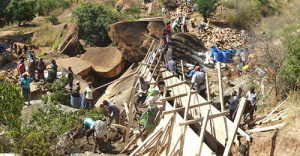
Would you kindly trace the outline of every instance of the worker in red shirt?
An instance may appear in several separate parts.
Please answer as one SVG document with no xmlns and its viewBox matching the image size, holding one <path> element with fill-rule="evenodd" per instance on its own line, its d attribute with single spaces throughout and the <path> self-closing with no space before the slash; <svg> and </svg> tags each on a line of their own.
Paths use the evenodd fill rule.
<svg viewBox="0 0 300 156">
<path fill-rule="evenodd" d="M 24 61 L 25 60 L 21 59 L 17 66 L 18 74 L 21 80 L 22 77 L 22 74 L 25 73 L 25 66 Z"/>
</svg>

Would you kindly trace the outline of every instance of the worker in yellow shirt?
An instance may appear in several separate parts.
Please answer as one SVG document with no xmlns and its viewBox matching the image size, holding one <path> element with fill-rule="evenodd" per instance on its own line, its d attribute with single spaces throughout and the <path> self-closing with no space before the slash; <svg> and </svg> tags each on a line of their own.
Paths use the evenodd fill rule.
<svg viewBox="0 0 300 156">
<path fill-rule="evenodd" d="M 247 73 L 249 71 L 249 67 L 250 66 L 246 65 L 243 67 L 242 74 L 242 75 L 246 75 L 244 74 Z"/>
</svg>

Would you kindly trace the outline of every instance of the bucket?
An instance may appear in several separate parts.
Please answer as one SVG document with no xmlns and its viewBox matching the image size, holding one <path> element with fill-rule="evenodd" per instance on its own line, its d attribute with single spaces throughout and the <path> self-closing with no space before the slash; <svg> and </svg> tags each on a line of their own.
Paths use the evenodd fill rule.
<svg viewBox="0 0 300 156">
<path fill-rule="evenodd" d="M 214 54 L 214 52 L 218 50 L 218 48 L 214 46 L 211 46 L 210 51 L 213 56 Z"/>
<path fill-rule="evenodd" d="M 228 50 L 223 50 L 222 53 L 222 62 L 225 63 L 229 62 L 230 58 L 230 51 Z"/>
<path fill-rule="evenodd" d="M 79 109 L 80 108 L 81 100 L 80 94 L 76 93 L 72 93 L 71 96 L 71 107 L 74 108 Z"/>
<path fill-rule="evenodd" d="M 222 60 L 222 53 L 221 52 L 217 50 L 217 51 L 214 52 L 214 60 L 217 62 L 221 62 Z"/>
<path fill-rule="evenodd" d="M 229 49 L 230 53 L 231 53 L 230 57 L 231 61 L 233 58 L 233 56 L 234 58 L 236 54 L 236 50 L 234 49 Z"/>
<path fill-rule="evenodd" d="M 95 122 L 92 118 L 88 117 L 87 117 L 84 119 L 84 124 L 88 125 L 90 128 Z"/>
</svg>

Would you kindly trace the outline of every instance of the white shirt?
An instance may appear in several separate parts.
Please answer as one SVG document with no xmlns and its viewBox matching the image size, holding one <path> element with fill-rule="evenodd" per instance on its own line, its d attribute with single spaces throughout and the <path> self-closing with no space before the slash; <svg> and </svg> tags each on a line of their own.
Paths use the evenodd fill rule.
<svg viewBox="0 0 300 156">
<path fill-rule="evenodd" d="M 206 85 L 202 84 L 204 82 L 205 78 L 205 74 L 203 72 L 197 71 L 196 72 L 193 76 L 191 81 L 192 83 L 196 83 L 196 87 L 197 86 L 199 90 L 202 90 L 206 88 Z"/>
<path fill-rule="evenodd" d="M 186 16 L 184 16 L 182 23 L 184 25 L 186 25 Z"/>
<path fill-rule="evenodd" d="M 256 92 L 252 93 L 249 91 L 248 91 L 246 96 L 248 97 L 247 101 L 248 99 L 251 103 L 252 106 L 257 99 L 258 101 L 257 93 Z"/>
<path fill-rule="evenodd" d="M 153 108 L 157 107 L 154 103 L 154 101 L 158 100 L 158 96 L 156 95 L 152 96 L 150 96 L 147 100 L 147 104 L 149 109 L 153 109 Z"/>
<path fill-rule="evenodd" d="M 93 87 L 89 88 L 88 86 L 85 90 L 86 94 L 86 97 L 84 98 L 91 100 L 93 99 L 93 93 L 95 92 Z"/>
<path fill-rule="evenodd" d="M 246 61 L 246 56 L 245 52 L 241 52 L 240 54 L 242 61 Z"/>
<path fill-rule="evenodd" d="M 91 127 L 90 129 L 94 130 L 94 136 L 97 138 L 103 138 L 105 133 L 107 132 L 107 128 L 105 122 L 101 121 L 102 120 L 97 120 Z"/>
</svg>

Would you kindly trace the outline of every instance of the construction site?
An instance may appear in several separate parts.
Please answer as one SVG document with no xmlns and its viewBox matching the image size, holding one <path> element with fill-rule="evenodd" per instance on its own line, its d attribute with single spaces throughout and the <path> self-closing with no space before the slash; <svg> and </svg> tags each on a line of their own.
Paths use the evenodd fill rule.
<svg viewBox="0 0 300 156">
<path fill-rule="evenodd" d="M 298 155 L 297 145 L 300 141 L 297 136 L 298 132 L 298 106 L 299 102 L 297 68 L 293 59 L 300 48 L 291 45 L 300 42 L 298 25 L 287 19 L 295 15 L 283 10 L 290 8 L 295 11 L 300 4 L 294 1 L 281 6 L 282 16 L 265 13 L 273 6 L 274 13 L 279 2 L 271 1 L 267 3 L 242 0 L 219 1 L 212 3 L 214 11 L 207 14 L 201 10 L 203 3 L 199 1 L 155 0 L 146 1 L 124 0 L 80 0 L 76 2 L 68 1 L 69 6 L 55 10 L 48 15 L 39 13 L 37 7 L 35 17 L 27 22 L 3 24 L 0 30 L 0 109 L 4 112 L 0 116 L 0 154 L 17 155 L 60 155 L 81 156 L 112 155 L 147 156 L 199 156 Z M 261 7 L 260 20 L 254 21 L 249 25 L 240 25 L 231 21 L 235 12 L 239 13 L 239 5 L 243 6 L 248 7 Z M 7 22 L 10 7 L 22 2 L 5 0 L 0 17 L 1 22 Z M 275 21 L 290 24 L 277 29 Z M 48 19 L 54 14 L 59 22 L 55 24 Z M 112 19 L 100 21 L 100 13 Z M 56 71 L 52 82 L 52 72 L 56 65 Z M 24 91 L 29 88 L 29 100 Z M 31 79 L 26 89 L 27 76 Z M 147 88 L 143 90 L 143 83 L 148 84 Z M 98 32 L 103 39 L 96 38 Z M 21 73 L 20 63 L 25 70 Z M 41 73 L 40 62 L 44 64 Z M 105 26 L 90 21 L 104 23 Z M 36 7 L 43 3 L 36 2 Z M 243 14 L 243 21 L 248 18 Z M 35 64 L 31 71 L 33 59 Z M 292 35 L 287 37 L 281 34 Z"/>
</svg>

